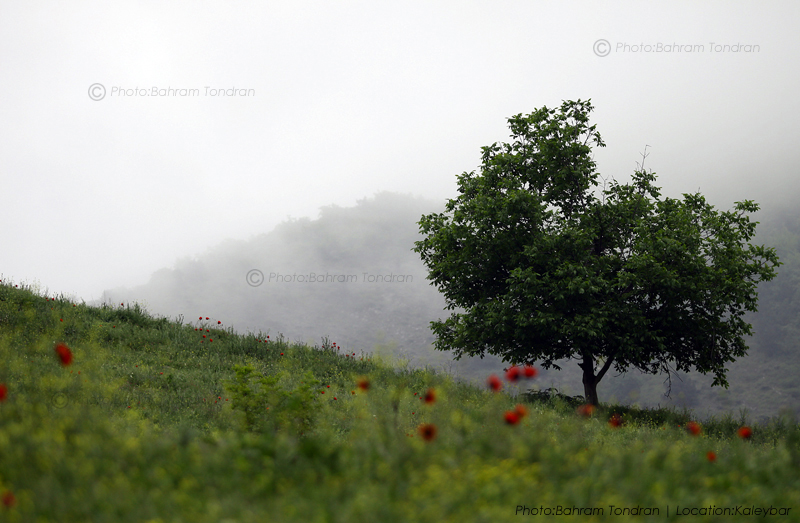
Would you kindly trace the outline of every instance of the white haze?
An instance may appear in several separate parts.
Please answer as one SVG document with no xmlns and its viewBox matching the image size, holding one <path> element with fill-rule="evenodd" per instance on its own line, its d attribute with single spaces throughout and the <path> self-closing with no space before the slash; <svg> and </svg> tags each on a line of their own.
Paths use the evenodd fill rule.
<svg viewBox="0 0 800 523">
<path fill-rule="evenodd" d="M 182 256 L 199 254 L 226 238 L 245 239 L 271 230 L 288 216 L 315 218 L 325 205 L 349 206 L 382 190 L 411 193 L 440 201 L 457 196 L 455 175 L 477 168 L 481 146 L 508 139 L 506 117 L 589 97 L 596 108 L 591 117 L 608 146 L 595 152 L 599 173 L 626 182 L 648 144 L 646 166 L 656 172 L 666 197 L 699 190 L 715 205 L 726 210 L 743 198 L 774 206 L 794 201 L 800 176 L 796 164 L 800 5 L 788 2 L 629 2 L 282 2 L 32 2 L 0 3 L 0 175 L 3 204 L 0 208 L 0 272 L 6 280 L 38 282 L 50 291 L 92 301 L 110 287 L 142 284 L 159 268 L 172 266 Z M 112 97 L 112 88 L 198 88 L 198 97 Z M 252 90 L 253 96 L 224 98 L 204 96 L 205 87 Z M 703 51 L 657 52 L 657 44 L 704 46 Z M 104 84 L 108 94 L 101 102 L 89 99 L 89 85 Z M 601 58 L 593 49 L 600 38 L 609 42 L 611 53 Z M 738 52 L 711 49 L 714 45 L 743 45 Z M 653 45 L 651 52 L 617 46 Z"/>
</svg>

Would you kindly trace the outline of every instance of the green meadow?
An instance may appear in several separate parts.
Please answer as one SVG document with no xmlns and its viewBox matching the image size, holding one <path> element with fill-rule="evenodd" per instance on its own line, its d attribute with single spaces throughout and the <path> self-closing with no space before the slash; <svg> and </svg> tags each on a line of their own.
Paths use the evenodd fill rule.
<svg viewBox="0 0 800 523">
<path fill-rule="evenodd" d="M 450 376 L 384 360 L 326 339 L 314 348 L 258 333 L 243 334 L 201 310 L 191 319 L 155 318 L 136 304 L 91 307 L 4 281 L 0 286 L 0 522 L 296 522 L 703 521 L 800 521 L 800 428 L 789 415 L 756 425 L 737 414 L 697 420 L 690 411 L 636 409 L 606 404 L 591 412 L 570 400 L 525 392 L 538 386 L 535 378 L 512 381 L 501 375 L 501 391 L 464 384 Z"/>
</svg>

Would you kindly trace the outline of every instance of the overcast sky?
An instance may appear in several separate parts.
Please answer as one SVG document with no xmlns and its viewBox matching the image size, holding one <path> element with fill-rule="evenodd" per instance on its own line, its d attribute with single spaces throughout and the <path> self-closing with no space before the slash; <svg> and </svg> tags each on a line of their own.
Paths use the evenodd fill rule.
<svg viewBox="0 0 800 523">
<path fill-rule="evenodd" d="M 109 287 L 143 284 L 156 269 L 173 266 L 178 257 L 198 255 L 227 238 L 244 239 L 269 231 L 288 216 L 316 218 L 322 205 L 348 206 L 379 191 L 390 190 L 443 200 L 457 196 L 456 175 L 479 167 L 480 147 L 509 139 L 506 117 L 571 100 L 591 99 L 595 109 L 591 117 L 608 147 L 594 152 L 600 174 L 626 183 L 648 144 L 645 167 L 654 171 L 666 197 L 699 190 L 717 207 L 728 211 L 736 200 L 753 199 L 765 205 L 788 204 L 798 196 L 798 87 L 800 4 L 793 2 L 610 2 L 458 1 L 114 2 L 0 2 L 0 271 L 4 279 L 40 283 L 42 288 L 91 301 Z"/>
</svg>

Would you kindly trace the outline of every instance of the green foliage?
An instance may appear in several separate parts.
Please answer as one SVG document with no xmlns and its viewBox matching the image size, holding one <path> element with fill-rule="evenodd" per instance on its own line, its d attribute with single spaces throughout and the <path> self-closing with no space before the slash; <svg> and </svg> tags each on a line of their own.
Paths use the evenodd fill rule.
<svg viewBox="0 0 800 523">
<path fill-rule="evenodd" d="M 230 395 L 233 400 L 232 409 L 243 412 L 244 430 L 262 432 L 269 430 L 291 431 L 295 435 L 304 433 L 311 429 L 318 393 L 312 388 L 319 383 L 310 370 L 306 371 L 300 384 L 292 390 L 286 390 L 278 384 L 285 378 L 285 374 L 262 376 L 257 380 L 260 385 L 260 390 L 253 389 L 249 381 L 255 369 L 253 367 L 236 365 L 234 369 L 236 376 L 235 381 L 225 381 L 226 390 L 230 391 Z"/>
<path fill-rule="evenodd" d="M 460 197 L 448 201 L 445 213 L 425 215 L 419 222 L 420 232 L 427 235 L 414 249 L 429 269 L 429 277 L 443 293 L 451 310 L 460 307 L 467 311 L 431 323 L 438 350 L 454 350 L 456 357 L 494 354 L 515 365 L 540 361 L 544 368 L 558 367 L 555 362 L 572 357 L 580 361 L 586 399 L 597 405 L 597 384 L 612 366 L 620 373 L 632 367 L 651 374 L 675 369 L 714 374 L 714 385 L 728 386 L 725 364 L 747 354 L 743 336 L 751 334 L 751 326 L 740 318 L 744 310 L 756 311 L 756 281 L 773 279 L 779 263 L 774 248 L 743 246 L 754 234 L 755 225 L 743 214 L 759 210 L 752 201 L 735 202 L 736 212 L 716 213 L 700 194 L 685 194 L 683 201 L 667 198 L 660 202 L 654 174 L 636 170 L 632 185 L 609 184 L 601 202 L 587 190 L 598 182 L 588 143 L 605 146 L 594 126 L 587 126 L 590 102 L 564 102 L 559 112 L 545 108 L 508 119 L 514 142 L 483 147 L 481 173 L 467 172 L 458 177 Z"/>
</svg>

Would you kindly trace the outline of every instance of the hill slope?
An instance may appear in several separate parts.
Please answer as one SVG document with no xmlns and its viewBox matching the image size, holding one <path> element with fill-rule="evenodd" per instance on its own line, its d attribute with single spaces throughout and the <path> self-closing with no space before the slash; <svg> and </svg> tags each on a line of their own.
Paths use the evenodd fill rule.
<svg viewBox="0 0 800 523">
<path fill-rule="evenodd" d="M 558 515 L 560 520 L 663 521 L 668 514 L 705 515 L 705 521 L 739 521 L 738 515 L 771 515 L 787 522 L 800 502 L 800 426 L 785 422 L 744 427 L 731 418 L 687 425 L 690 416 L 666 411 L 631 411 L 616 407 L 579 414 L 565 405 L 523 401 L 426 372 L 392 368 L 329 344 L 314 348 L 221 329 L 211 316 L 187 325 L 151 316 L 138 307 L 122 306 L 95 308 L 0 283 L 0 495 L 0 521 L 195 521 L 303 521 L 364 522 L 515 521 L 519 515 Z"/>
<path fill-rule="evenodd" d="M 491 372 L 501 372 L 505 365 L 496 357 L 452 362 L 452 355 L 433 351 L 429 322 L 446 315 L 444 299 L 426 279 L 426 269 L 411 247 L 421 238 L 417 222 L 422 214 L 444 211 L 444 203 L 390 193 L 378 193 L 374 198 L 362 200 L 354 208 L 325 207 L 317 220 L 302 219 L 283 223 L 271 232 L 246 241 L 223 242 L 196 259 L 181 259 L 173 269 L 158 270 L 147 284 L 131 289 L 122 288 L 105 291 L 104 300 L 110 303 L 140 301 L 156 314 L 190 317 L 212 314 L 240 330 L 259 330 L 314 344 L 326 335 L 350 350 L 364 350 L 410 360 L 413 367 L 431 365 L 479 383 Z M 794 379 L 800 370 L 800 361 L 796 357 L 800 346 L 800 214 L 762 210 L 754 244 L 775 246 L 783 263 L 775 280 L 759 284 L 759 313 L 744 316 L 754 327 L 754 336 L 747 340 L 751 354 L 730 366 L 730 390 L 711 388 L 711 378 L 695 373 L 680 373 L 672 378 L 670 399 L 663 396 L 669 387 L 665 376 L 643 375 L 634 371 L 622 376 L 608 375 L 599 386 L 601 401 L 613 400 L 651 407 L 659 405 L 685 405 L 705 414 L 746 409 L 759 419 L 777 415 L 783 407 L 800 411 L 800 384 Z M 575 395 L 582 395 L 581 376 L 575 362 L 564 362 L 562 371 L 543 372 L 542 383 Z M 320 282 L 297 281 L 328 276 L 337 281 Z M 253 278 L 254 270 L 262 271 L 263 282 Z M 344 283 L 337 280 L 343 275 L 352 278 Z"/>
</svg>

